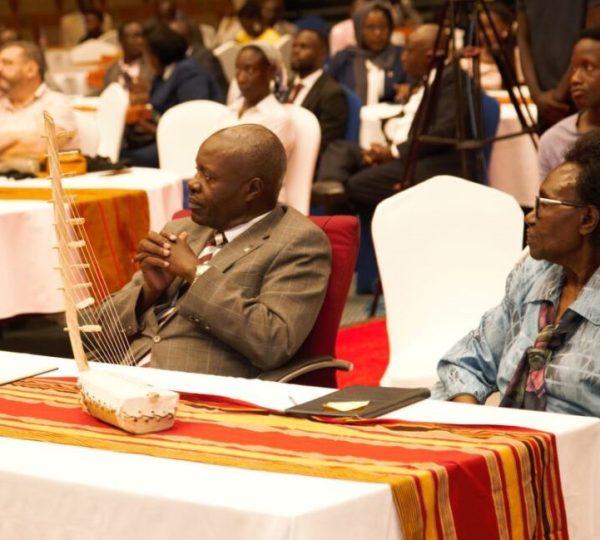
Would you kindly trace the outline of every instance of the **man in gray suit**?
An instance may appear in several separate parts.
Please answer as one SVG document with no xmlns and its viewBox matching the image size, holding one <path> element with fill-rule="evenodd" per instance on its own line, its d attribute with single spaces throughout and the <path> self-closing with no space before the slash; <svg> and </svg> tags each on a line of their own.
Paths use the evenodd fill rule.
<svg viewBox="0 0 600 540">
<path fill-rule="evenodd" d="M 330 250 L 328 240 L 322 231 L 294 209 L 276 204 L 286 166 L 285 151 L 281 142 L 270 130 L 255 124 L 245 124 L 218 131 L 201 145 L 196 160 L 198 174 L 189 183 L 192 217 L 169 222 L 160 233 L 151 232 L 139 244 L 136 257 L 141 269 L 126 286 L 112 297 L 119 317 L 137 361 L 151 353 L 151 367 L 233 376 L 254 377 L 266 370 L 282 366 L 292 358 L 312 329 L 326 292 L 330 270 Z M 109 312 L 105 310 L 104 329 L 110 328 Z"/>
</svg>

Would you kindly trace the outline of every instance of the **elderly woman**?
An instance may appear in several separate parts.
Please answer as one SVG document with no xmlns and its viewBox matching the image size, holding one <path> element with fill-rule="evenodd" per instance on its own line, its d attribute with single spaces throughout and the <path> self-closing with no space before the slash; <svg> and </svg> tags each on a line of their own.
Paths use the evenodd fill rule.
<svg viewBox="0 0 600 540">
<path fill-rule="evenodd" d="M 434 397 L 472 403 L 483 403 L 491 392 L 499 390 L 502 397 L 501 406 L 594 416 L 600 416 L 600 211 L 600 132 L 596 130 L 581 137 L 566 156 L 566 161 L 551 171 L 543 183 L 534 209 L 525 217 L 530 254 L 514 268 L 507 280 L 506 294 L 501 304 L 484 314 L 478 328 L 466 336 L 448 352 L 438 365 L 439 382 L 434 389 Z"/>
<path fill-rule="evenodd" d="M 359 97 L 364 105 L 369 105 L 384 101 L 393 101 L 396 91 L 396 85 L 408 82 L 401 61 L 402 48 L 391 44 L 391 37 L 394 26 L 392 12 L 389 3 L 378 1 L 366 3 L 355 11 L 353 18 L 358 45 L 349 47 L 337 53 L 332 59 L 329 72 L 336 80 L 352 89 Z"/>
</svg>

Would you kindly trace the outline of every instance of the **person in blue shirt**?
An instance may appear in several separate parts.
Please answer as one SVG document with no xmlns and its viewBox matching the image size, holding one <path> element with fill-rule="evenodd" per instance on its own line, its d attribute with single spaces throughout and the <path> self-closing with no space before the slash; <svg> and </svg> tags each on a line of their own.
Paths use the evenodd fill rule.
<svg viewBox="0 0 600 540">
<path fill-rule="evenodd" d="M 516 265 L 507 280 L 505 297 L 500 304 L 483 315 L 478 327 L 456 344 L 438 364 L 439 381 L 434 388 L 432 397 L 471 403 L 483 403 L 492 392 L 499 390 L 503 406 L 600 417 L 600 181 L 600 131 L 596 130 L 582 136 L 567 154 L 564 162 L 551 171 L 542 184 L 534 209 L 525 217 L 529 254 Z"/>
</svg>

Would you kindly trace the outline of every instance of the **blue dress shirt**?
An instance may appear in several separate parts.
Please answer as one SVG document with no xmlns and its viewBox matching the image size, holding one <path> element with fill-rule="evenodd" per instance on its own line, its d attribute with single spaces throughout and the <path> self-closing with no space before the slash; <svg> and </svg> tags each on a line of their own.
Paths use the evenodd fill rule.
<svg viewBox="0 0 600 540">
<path fill-rule="evenodd" d="M 459 394 L 466 393 L 474 395 L 482 404 L 491 392 L 498 390 L 503 395 L 525 350 L 533 344 L 538 332 L 538 317 L 542 301 L 550 301 L 557 307 L 565 277 L 561 266 L 527 257 L 514 268 L 507 280 L 505 297 L 499 305 L 484 314 L 477 329 L 473 330 L 453 347 L 438 364 L 439 382 L 435 385 L 432 396 L 438 399 L 450 399 Z M 547 411 L 600 417 L 600 268 L 588 281 L 570 308 L 584 318 L 575 332 L 560 349 L 555 352 L 545 372 Z"/>
</svg>

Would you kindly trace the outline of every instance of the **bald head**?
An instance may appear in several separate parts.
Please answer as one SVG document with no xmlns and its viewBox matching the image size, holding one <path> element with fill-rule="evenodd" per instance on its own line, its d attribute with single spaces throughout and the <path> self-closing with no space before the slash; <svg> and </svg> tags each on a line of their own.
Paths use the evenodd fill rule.
<svg viewBox="0 0 600 540">
<path fill-rule="evenodd" d="M 432 48 L 434 46 L 437 35 L 440 27 L 436 24 L 423 24 L 418 27 L 411 35 L 415 43 L 421 46 L 426 47 Z"/>
<path fill-rule="evenodd" d="M 257 124 L 243 124 L 218 131 L 212 135 L 201 145 L 196 158 L 197 175 L 189 181 L 191 217 L 196 223 L 224 231 L 250 220 L 273 209 L 276 204 L 286 166 L 286 157 L 284 147 L 278 138 L 269 130 Z"/>
<path fill-rule="evenodd" d="M 439 26 L 435 24 L 422 24 L 408 36 L 407 43 L 403 51 L 402 58 L 403 65 L 406 72 L 409 76 L 415 79 L 420 79 L 427 75 L 428 70 L 431 60 L 435 43 L 439 30 Z"/>
<path fill-rule="evenodd" d="M 277 199 L 287 164 L 285 150 L 280 140 L 272 131 L 258 124 L 244 124 L 223 129 L 212 135 L 206 142 L 214 138 L 223 149 L 225 153 L 236 157 L 241 166 L 240 171 L 245 176 L 254 176 L 262 179 L 264 183 L 265 197 L 274 207 Z"/>
</svg>

